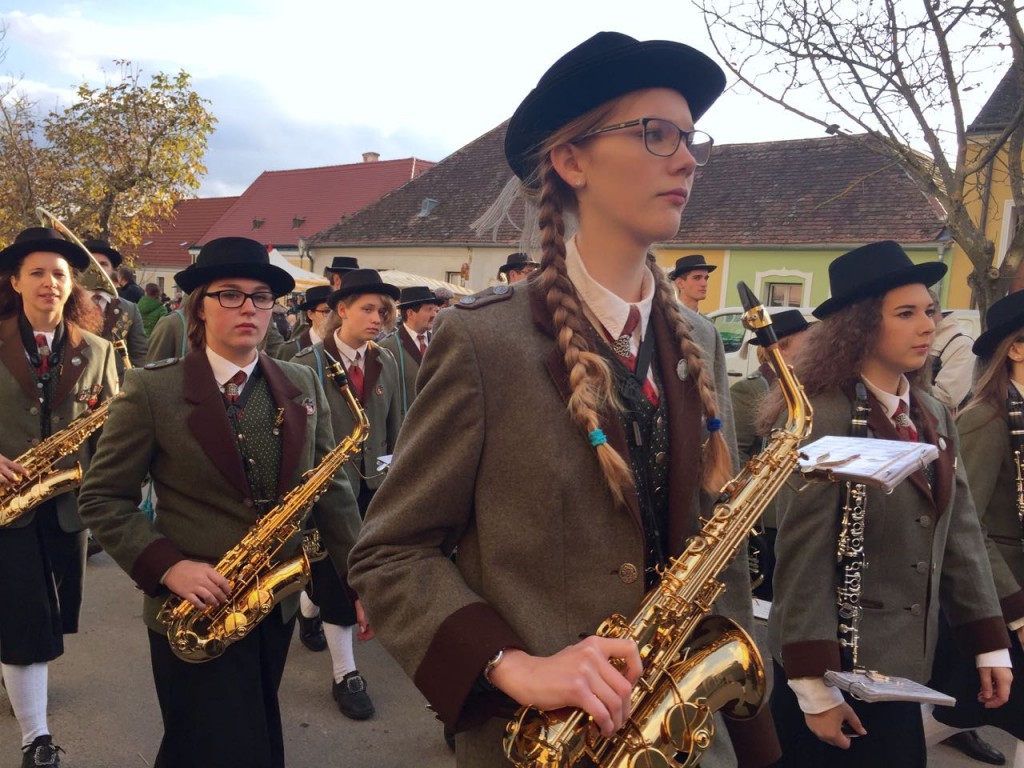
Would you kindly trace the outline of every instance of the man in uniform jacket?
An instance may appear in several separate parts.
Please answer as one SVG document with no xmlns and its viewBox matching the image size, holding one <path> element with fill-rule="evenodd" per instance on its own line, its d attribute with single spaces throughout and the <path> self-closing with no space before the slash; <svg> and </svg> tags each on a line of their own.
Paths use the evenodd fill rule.
<svg viewBox="0 0 1024 768">
<path fill-rule="evenodd" d="M 315 286 L 307 290 L 303 301 L 298 305 L 297 309 L 307 321 L 300 327 L 296 328 L 297 334 L 287 340 L 280 348 L 278 354 L 278 359 L 285 360 L 291 360 L 301 351 L 323 341 L 329 334 L 328 328 L 331 324 L 332 309 L 327 303 L 328 296 L 333 292 L 329 286 Z"/>
<path fill-rule="evenodd" d="M 381 345 L 391 353 L 397 362 L 401 378 L 401 398 L 403 415 L 408 412 L 416 395 L 416 380 L 426 350 L 430 343 L 434 321 L 443 302 L 427 286 L 414 286 L 402 289 L 398 306 L 403 321 L 396 330 L 382 341 Z"/>
<path fill-rule="evenodd" d="M 94 273 L 95 264 L 91 269 L 82 274 L 81 284 L 92 292 L 93 298 L 103 315 L 104 323 L 100 335 L 105 339 L 112 342 L 116 336 L 124 339 L 130 363 L 134 367 L 145 365 L 148 348 L 148 342 L 140 312 L 135 302 L 109 293 L 109 283 Z M 112 281 L 117 268 L 122 264 L 123 256 L 105 240 L 94 239 L 83 242 Z M 119 378 L 123 379 L 124 371 L 123 360 L 119 357 L 117 361 Z"/>
</svg>

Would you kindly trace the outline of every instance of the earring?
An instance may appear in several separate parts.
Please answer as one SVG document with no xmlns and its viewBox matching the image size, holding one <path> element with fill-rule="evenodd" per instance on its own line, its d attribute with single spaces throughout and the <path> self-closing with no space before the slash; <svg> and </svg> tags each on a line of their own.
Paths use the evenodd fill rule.
<svg viewBox="0 0 1024 768">
<path fill-rule="evenodd" d="M 577 188 L 581 188 L 584 186 L 585 182 L 583 179 L 579 179 L 575 181 L 574 186 Z"/>
</svg>

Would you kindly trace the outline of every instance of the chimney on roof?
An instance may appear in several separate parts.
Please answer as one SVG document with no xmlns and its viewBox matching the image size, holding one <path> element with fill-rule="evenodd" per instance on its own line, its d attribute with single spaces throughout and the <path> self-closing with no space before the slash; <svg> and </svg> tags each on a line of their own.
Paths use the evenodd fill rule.
<svg viewBox="0 0 1024 768">
<path fill-rule="evenodd" d="M 366 163 L 376 162 L 379 161 L 380 153 L 371 151 L 366 152 L 362 153 L 363 162 Z"/>
</svg>

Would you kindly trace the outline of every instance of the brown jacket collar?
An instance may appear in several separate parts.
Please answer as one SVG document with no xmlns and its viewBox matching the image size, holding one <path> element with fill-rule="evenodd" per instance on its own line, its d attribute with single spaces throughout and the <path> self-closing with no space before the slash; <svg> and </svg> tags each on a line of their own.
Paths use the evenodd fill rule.
<svg viewBox="0 0 1024 768">
<path fill-rule="evenodd" d="M 656 301 L 653 306 L 649 330 L 654 331 L 662 390 L 661 395 L 665 400 L 668 416 L 671 468 L 670 472 L 669 529 L 670 554 L 674 556 L 682 552 L 686 538 L 697 531 L 698 491 L 702 466 L 701 454 L 702 410 L 697 389 L 692 376 L 680 381 L 676 368 L 681 356 L 661 307 Z M 529 282 L 528 286 L 533 323 L 545 335 L 554 340 L 553 318 L 548 310 L 545 297 L 535 280 Z M 563 400 L 567 403 L 571 393 L 563 355 L 555 343 L 545 357 L 548 371 Z M 611 446 L 629 463 L 626 437 L 620 418 L 609 409 L 601 414 L 601 426 Z M 636 490 L 630 489 L 626 495 L 628 509 L 638 526 L 642 526 Z M 589 337 L 592 346 L 604 343 L 592 328 Z"/>
<path fill-rule="evenodd" d="M 183 394 L 185 401 L 194 406 L 187 417 L 188 427 L 210 460 L 242 495 L 251 499 L 251 492 L 235 437 L 224 406 L 224 402 L 204 349 L 189 352 L 183 360 L 184 370 Z M 298 463 L 301 446 L 306 433 L 307 412 L 305 406 L 294 399 L 303 393 L 266 354 L 261 352 L 259 358 L 260 371 L 266 380 L 275 404 L 283 410 L 281 460 L 278 476 L 278 496 L 287 491 Z"/>
<path fill-rule="evenodd" d="M 19 335 L 17 315 L 12 315 L 0 321 L 0 360 L 8 369 L 29 397 L 35 399 L 38 395 L 26 355 Z M 74 388 L 85 369 L 91 354 L 88 344 L 80 330 L 74 324 L 65 324 L 66 334 L 61 374 L 54 395 L 53 409 L 59 406 Z M 77 358 L 78 364 L 73 363 Z"/>
</svg>

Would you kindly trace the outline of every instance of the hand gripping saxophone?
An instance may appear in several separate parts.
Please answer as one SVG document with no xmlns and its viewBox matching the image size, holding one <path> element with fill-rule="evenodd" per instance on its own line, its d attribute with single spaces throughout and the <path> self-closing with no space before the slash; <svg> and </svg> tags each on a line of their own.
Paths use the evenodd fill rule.
<svg viewBox="0 0 1024 768">
<path fill-rule="evenodd" d="M 200 663 L 219 657 L 232 644 L 248 635 L 284 597 L 301 590 L 310 578 L 310 563 L 325 556 L 317 534 L 304 538 L 301 552 L 297 557 L 278 563 L 275 556 L 301 530 L 308 512 L 319 499 L 343 464 L 359 451 L 368 434 L 369 422 L 362 408 L 349 389 L 346 375 L 340 363 L 332 359 L 325 372 L 343 395 L 356 423 L 351 434 L 344 439 L 313 469 L 304 474 L 301 481 L 271 510 L 259 519 L 241 541 L 224 555 L 214 568 L 231 583 L 231 594 L 225 604 L 203 611 L 175 594 L 167 599 L 156 618 L 167 627 L 166 633 L 173 653 L 184 661 Z"/>
<path fill-rule="evenodd" d="M 764 665 L 753 641 L 740 627 L 723 617 L 709 616 L 715 600 L 726 589 L 717 576 L 733 561 L 762 512 L 797 466 L 799 445 L 811 432 L 812 410 L 803 390 L 780 354 L 769 317 L 745 284 L 738 285 L 746 310 L 742 322 L 757 334 L 775 369 L 789 411 L 786 427 L 773 431 L 764 450 L 756 456 L 723 488 L 710 520 L 705 520 L 700 534 L 690 539 L 686 550 L 663 570 L 660 583 L 647 594 L 633 620 L 614 614 L 597 629 L 598 636 L 634 639 L 641 654 L 643 671 L 632 692 L 630 716 L 619 732 L 603 738 L 589 715 L 577 708 L 546 712 L 530 707 L 521 708 L 506 729 L 505 754 L 519 768 L 594 766 L 622 768 L 671 768 L 696 766 L 714 738 L 714 713 L 720 709 L 735 718 L 753 717 L 766 695 Z"/>
</svg>

